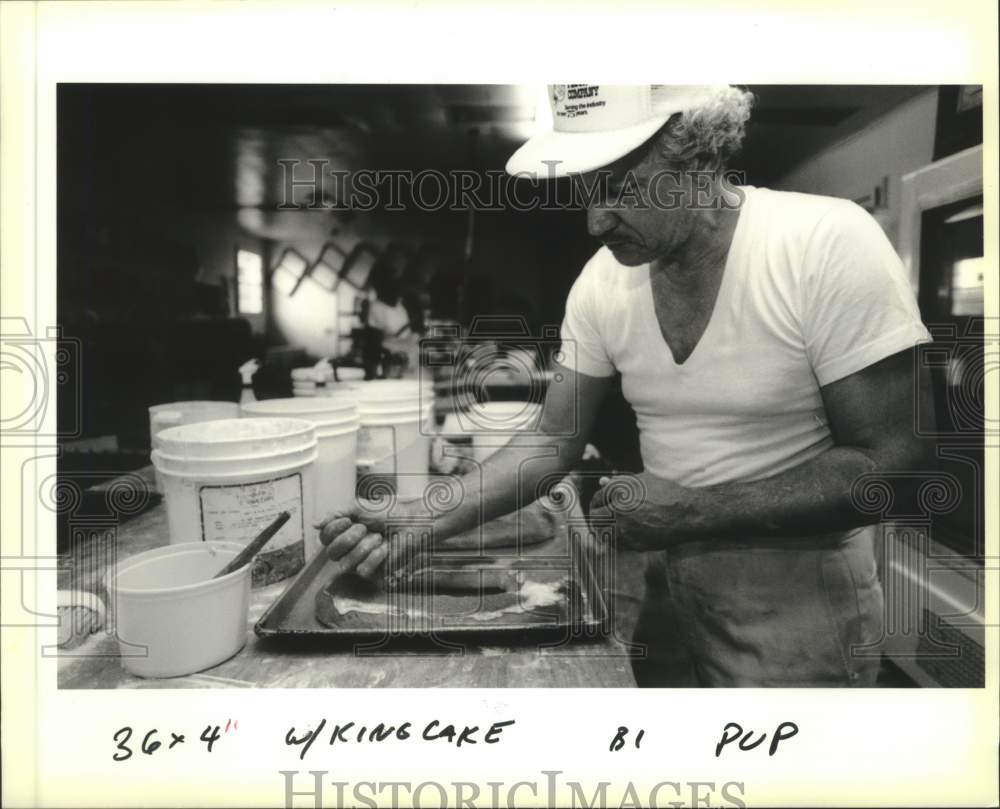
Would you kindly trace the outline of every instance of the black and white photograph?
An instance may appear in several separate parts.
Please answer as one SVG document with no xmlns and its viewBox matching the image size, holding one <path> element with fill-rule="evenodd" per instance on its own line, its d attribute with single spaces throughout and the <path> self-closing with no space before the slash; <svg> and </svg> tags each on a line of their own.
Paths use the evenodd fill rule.
<svg viewBox="0 0 1000 809">
<path fill-rule="evenodd" d="M 63 84 L 58 87 L 58 321 L 76 363 L 59 402 L 64 438 L 51 500 L 59 519 L 63 629 L 60 688 L 183 687 L 981 687 L 984 683 L 984 380 L 995 355 L 985 356 L 981 86 L 821 85 L 319 85 Z"/>
</svg>

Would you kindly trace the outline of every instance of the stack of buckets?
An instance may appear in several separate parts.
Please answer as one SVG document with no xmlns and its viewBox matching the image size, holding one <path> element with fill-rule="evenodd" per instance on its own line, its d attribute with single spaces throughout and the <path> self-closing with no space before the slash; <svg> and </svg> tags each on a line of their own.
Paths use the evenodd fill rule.
<svg viewBox="0 0 1000 809">
<path fill-rule="evenodd" d="M 320 552 L 315 520 L 329 511 L 346 509 L 355 503 L 356 458 L 361 458 L 372 471 L 398 476 L 400 497 L 421 497 L 427 477 L 433 396 L 421 397 L 418 383 L 394 382 L 343 383 L 336 395 L 247 402 L 241 406 L 227 402 L 184 402 L 150 407 L 152 458 L 165 499 L 171 545 L 138 554 L 109 571 L 104 581 L 112 601 L 124 668 L 140 676 L 167 677 L 192 673 L 215 665 L 237 653 L 246 644 L 251 582 L 262 586 L 289 577 Z M 284 510 L 292 515 L 258 555 L 254 563 L 215 580 L 211 577 Z"/>
<path fill-rule="evenodd" d="M 316 397 L 320 381 L 319 376 L 319 372 L 313 367 L 293 368 L 291 372 L 292 384 L 292 389 L 294 397 Z"/>
<path fill-rule="evenodd" d="M 214 403 L 226 417 L 158 429 L 163 420 L 156 421 L 152 458 L 160 489 L 165 497 L 171 544 L 199 541 L 236 541 L 244 545 L 283 510 L 293 515 L 260 554 L 253 582 L 258 585 L 279 580 L 297 571 L 319 552 L 318 531 L 312 526 L 319 516 L 354 505 L 358 472 L 388 479 L 401 500 L 423 497 L 428 480 L 431 433 L 433 429 L 433 390 L 414 380 L 387 380 L 383 381 L 341 383 L 330 395 L 256 401 L 237 405 L 226 402 Z M 151 425 L 160 412 L 176 413 L 184 403 L 151 407 Z"/>
</svg>

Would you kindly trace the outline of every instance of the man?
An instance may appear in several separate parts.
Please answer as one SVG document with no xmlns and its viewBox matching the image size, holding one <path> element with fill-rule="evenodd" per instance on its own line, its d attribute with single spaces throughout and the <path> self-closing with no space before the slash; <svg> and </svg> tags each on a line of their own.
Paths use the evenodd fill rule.
<svg viewBox="0 0 1000 809">
<path fill-rule="evenodd" d="M 518 468 L 525 451 L 516 442 L 485 465 L 482 484 L 470 478 L 461 507 L 435 517 L 436 542 L 469 527 L 515 507 L 517 493 L 534 500 L 538 481 L 576 461 L 614 371 L 621 372 L 623 391 L 636 413 L 644 465 L 638 508 L 618 511 L 602 489 L 593 500 L 591 515 L 615 519 L 616 543 L 648 554 L 647 587 L 635 638 L 648 652 L 633 665 L 639 685 L 704 686 L 873 686 L 877 672 L 883 600 L 874 562 L 872 516 L 854 502 L 853 487 L 865 475 L 918 469 L 926 461 L 913 430 L 914 396 L 928 406 L 928 382 L 915 379 L 913 346 L 928 338 L 897 256 L 872 217 L 849 201 L 731 185 L 725 164 L 741 145 L 752 96 L 734 87 L 568 85 L 552 90 L 554 130 L 529 141 L 508 161 L 508 171 L 575 176 L 586 199 L 588 231 L 605 244 L 587 263 L 569 295 L 562 331 L 564 360 L 547 394 L 541 430 L 554 455 Z M 363 511 L 327 520 L 321 533 L 332 555 L 371 575 L 388 556 L 381 519 Z M 519 443 L 538 445 L 539 435 Z"/>
</svg>

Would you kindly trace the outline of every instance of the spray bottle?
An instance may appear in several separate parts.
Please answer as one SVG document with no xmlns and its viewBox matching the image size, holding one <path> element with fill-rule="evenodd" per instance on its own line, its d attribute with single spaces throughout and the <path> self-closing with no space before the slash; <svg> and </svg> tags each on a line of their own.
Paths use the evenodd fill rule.
<svg viewBox="0 0 1000 809">
<path fill-rule="evenodd" d="M 253 391 L 252 381 L 253 377 L 260 367 L 259 360 L 252 358 L 239 367 L 239 372 L 242 379 L 242 389 L 241 393 L 240 404 L 257 401 Z"/>
</svg>

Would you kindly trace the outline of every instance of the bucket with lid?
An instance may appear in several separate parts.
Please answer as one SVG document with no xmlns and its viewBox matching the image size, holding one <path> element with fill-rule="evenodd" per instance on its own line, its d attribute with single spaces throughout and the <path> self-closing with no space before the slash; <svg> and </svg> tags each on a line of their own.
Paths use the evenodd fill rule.
<svg viewBox="0 0 1000 809">
<path fill-rule="evenodd" d="M 537 432 L 542 412 L 541 404 L 522 401 L 499 401 L 473 404 L 458 420 L 463 432 L 471 433 L 474 459 L 481 463 L 511 441 L 515 434 L 522 432 Z"/>
<path fill-rule="evenodd" d="M 406 499 L 422 497 L 428 482 L 431 436 L 429 427 L 433 424 L 433 389 L 415 380 L 377 380 L 363 383 L 352 383 L 354 393 L 357 397 L 361 429 L 358 435 L 358 464 L 360 473 L 393 479 L 398 497 Z"/>
<path fill-rule="evenodd" d="M 315 464 L 317 457 L 316 429 L 309 421 L 289 418 L 255 418 L 211 421 L 171 428 L 160 432 L 160 446 L 151 456 L 163 484 L 171 542 L 208 541 L 235 541 L 245 545 L 252 537 L 254 527 L 274 520 L 281 511 L 290 511 L 291 518 L 270 541 L 253 569 L 254 585 L 270 584 L 296 572 L 319 551 L 318 536 L 313 524 L 315 513 Z"/>
<path fill-rule="evenodd" d="M 320 381 L 314 367 L 293 368 L 291 374 L 293 395 L 307 397 L 316 396 Z"/>
<path fill-rule="evenodd" d="M 142 677 L 174 677 L 193 673 L 217 665 L 239 652 L 247 642 L 251 575 L 252 565 L 247 565 L 217 579 L 211 578 L 238 555 L 243 546 L 236 541 L 199 542 L 174 544 L 141 553 L 127 559 L 107 572 L 104 581 L 109 598 L 109 608 L 114 616 L 122 664 L 127 671 Z"/>
<path fill-rule="evenodd" d="M 317 518 L 331 511 L 349 508 L 355 502 L 357 438 L 359 423 L 356 400 L 351 397 L 342 395 L 317 398 L 288 398 L 264 400 L 246 404 L 242 409 L 245 417 L 292 417 L 309 421 L 315 427 L 318 453 L 315 469 L 316 501 Z"/>
<path fill-rule="evenodd" d="M 148 407 L 151 442 L 151 448 L 157 449 L 157 433 L 166 428 L 205 421 L 240 417 L 240 409 L 238 403 L 226 401 L 210 401 L 192 400 L 155 405 Z"/>
<path fill-rule="evenodd" d="M 435 394 L 433 385 L 425 381 L 414 379 L 394 380 L 376 380 L 345 383 L 358 401 L 359 411 L 376 411 L 380 409 L 419 406 L 424 417 L 425 430 L 430 433 L 434 432 L 434 417 Z"/>
<path fill-rule="evenodd" d="M 354 382 L 363 382 L 366 374 L 363 368 L 348 366 L 335 366 L 333 383 Z M 330 383 L 328 379 L 328 387 L 330 387 Z"/>
</svg>

